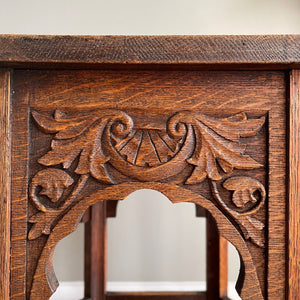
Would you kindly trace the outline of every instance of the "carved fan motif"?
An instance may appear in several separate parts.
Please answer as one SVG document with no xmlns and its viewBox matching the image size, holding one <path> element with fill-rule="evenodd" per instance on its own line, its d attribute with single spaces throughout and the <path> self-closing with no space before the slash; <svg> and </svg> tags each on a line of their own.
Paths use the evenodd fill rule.
<svg viewBox="0 0 300 300">
<path fill-rule="evenodd" d="M 175 156 L 180 149 L 182 145 L 181 143 L 182 139 L 178 140 L 172 139 L 167 135 L 165 131 L 152 129 L 142 129 L 134 131 L 130 134 L 124 139 L 120 140 L 114 137 L 116 143 L 114 146 L 122 158 L 128 162 L 134 165 L 146 167 L 154 167 L 160 165 L 169 161 Z"/>
</svg>

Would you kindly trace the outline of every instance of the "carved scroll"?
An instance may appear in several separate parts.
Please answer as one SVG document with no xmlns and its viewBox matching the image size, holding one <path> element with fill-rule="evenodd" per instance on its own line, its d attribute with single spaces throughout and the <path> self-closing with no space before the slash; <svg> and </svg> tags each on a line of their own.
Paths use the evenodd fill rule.
<svg viewBox="0 0 300 300">
<path fill-rule="evenodd" d="M 84 211 L 98 201 L 123 199 L 131 192 L 139 188 L 149 188 L 161 191 L 174 203 L 188 201 L 201 205 L 211 213 L 216 221 L 221 234 L 230 241 L 238 250 L 242 259 L 242 266 L 238 282 L 238 290 L 243 295 L 242 286 L 246 285 L 251 289 L 256 299 L 263 299 L 256 272 L 246 240 L 250 240 L 259 247 L 265 247 L 265 235 L 264 224 L 256 215 L 266 202 L 266 192 L 264 186 L 257 179 L 247 176 L 238 176 L 234 174 L 235 169 L 248 170 L 263 166 L 245 153 L 247 145 L 240 143 L 240 137 L 248 137 L 256 135 L 265 122 L 265 117 L 248 119 L 244 112 L 225 118 L 216 118 L 188 111 L 177 112 L 167 118 L 164 129 L 151 124 L 145 128 L 135 127 L 133 119 L 126 112 L 110 109 L 78 112 L 74 111 L 63 112 L 57 109 L 52 116 L 34 111 L 31 114 L 41 130 L 52 135 L 51 149 L 37 160 L 45 168 L 33 175 L 29 188 L 29 195 L 37 211 L 29 219 L 31 226 L 28 235 L 29 240 L 37 239 L 42 235 L 49 236 L 39 258 L 31 292 L 32 297 L 39 294 L 38 286 L 44 284 L 45 274 L 53 291 L 56 287 L 56 281 L 53 273 L 51 258 L 56 244 L 63 236 L 57 232 L 64 227 L 63 235 L 70 233 Z M 190 190 L 192 185 L 200 185 L 210 181 L 213 198 L 209 199 Z M 99 191 L 94 190 L 92 194 L 83 198 L 83 192 L 88 183 L 96 181 L 100 186 Z M 120 182 L 109 172 L 113 169 L 122 174 L 129 182 Z M 231 206 L 223 198 L 222 189 L 231 192 Z M 172 182 L 172 177 L 183 173 L 180 184 Z M 168 184 L 159 182 L 170 179 Z M 68 219 L 67 231 L 64 222 Z"/>
<path fill-rule="evenodd" d="M 80 112 L 63 112 L 57 109 L 53 116 L 33 111 L 32 115 L 41 129 L 48 133 L 55 134 L 51 143 L 51 149 L 37 161 L 48 168 L 39 172 L 33 177 L 30 187 L 30 197 L 39 211 L 28 220 L 33 224 L 27 238 L 34 239 L 43 234 L 49 235 L 52 229 L 58 221 L 76 202 L 80 193 L 91 176 L 100 182 L 108 185 L 116 183 L 108 173 L 108 163 L 125 176 L 137 181 L 161 181 L 180 173 L 189 165 L 193 166 L 193 170 L 185 180 L 185 185 L 200 184 L 206 178 L 212 182 L 213 192 L 218 202 L 222 205 L 224 212 L 232 216 L 239 225 L 246 239 L 250 239 L 263 248 L 264 224 L 251 216 L 263 205 L 265 198 L 265 192 L 263 186 L 258 182 L 248 177 L 240 178 L 229 178 L 224 183 L 224 188 L 234 191 L 232 200 L 238 208 L 249 201 L 257 202 L 252 193 L 257 189 L 262 193 L 262 198 L 256 210 L 246 214 L 230 209 L 220 197 L 215 182 L 221 180 L 235 169 L 253 169 L 263 166 L 245 153 L 246 145 L 239 142 L 240 137 L 249 137 L 255 135 L 265 122 L 264 117 L 249 120 L 244 112 L 225 118 L 216 118 L 197 113 L 186 111 L 175 113 L 167 120 L 165 129 L 157 128 L 135 128 L 132 118 L 124 112 L 111 109 Z M 76 163 L 74 172 L 80 176 L 76 183 L 68 169 Z M 59 169 L 60 164 L 66 171 Z"/>
</svg>

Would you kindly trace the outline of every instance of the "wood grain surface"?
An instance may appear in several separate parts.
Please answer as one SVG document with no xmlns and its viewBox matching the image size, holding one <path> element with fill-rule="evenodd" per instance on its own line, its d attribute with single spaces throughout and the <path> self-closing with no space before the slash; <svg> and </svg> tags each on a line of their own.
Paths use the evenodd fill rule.
<svg viewBox="0 0 300 300">
<path fill-rule="evenodd" d="M 226 298 L 226 260 L 221 261 L 221 256 L 226 254 L 227 239 L 238 249 L 241 259 L 241 269 L 237 283 L 237 289 L 243 299 L 298 299 L 300 294 L 300 206 L 299 202 L 300 76 L 300 35 L 254 36 L 30 36 L 0 35 L 0 67 L 14 70 L 0 69 L 0 190 L 1 194 L 0 209 L 0 299 L 48 299 L 58 285 L 51 262 L 56 244 L 75 229 L 80 219 L 86 224 L 86 298 L 103 299 L 206 299 Z M 197 215 L 209 212 L 210 241 L 216 242 L 216 248 L 207 256 L 216 258 L 215 264 L 208 264 L 208 293 L 142 293 L 105 293 L 105 218 L 116 216 L 116 203 L 136 190 L 145 188 L 159 190 L 174 203 L 189 201 L 199 207 Z"/>
<path fill-rule="evenodd" d="M 297 70 L 292 70 L 290 76 L 290 96 L 289 117 L 290 115 L 289 124 L 289 212 L 288 216 L 289 228 L 289 253 L 288 251 L 289 263 L 288 281 L 289 290 L 288 299 L 290 300 L 299 298 L 300 292 L 300 172 L 299 168 L 300 162 L 300 150 L 299 152 L 300 144 L 300 72 Z"/>
<path fill-rule="evenodd" d="M 285 79 L 281 86 L 281 97 L 274 98 L 274 103 L 268 114 L 268 122 L 269 126 L 267 146 L 268 158 L 268 222 L 267 226 L 268 230 L 267 240 L 268 246 L 268 253 L 267 258 L 268 264 L 266 276 L 267 280 L 267 299 L 286 299 L 286 288 L 287 284 L 286 277 L 286 246 L 287 232 L 286 228 L 287 210 L 287 190 L 286 186 L 287 178 L 287 139 L 286 135 L 287 125 L 287 118 L 286 114 L 287 104 L 287 81 Z"/>
<path fill-rule="evenodd" d="M 1 35 L 0 40 L 0 66 L 41 68 L 78 67 L 83 68 L 100 67 L 116 65 L 119 69 L 129 67 L 125 65 L 153 65 L 160 64 L 160 69 L 163 64 L 175 68 L 185 65 L 190 68 L 194 65 L 203 68 L 245 68 L 286 69 L 300 67 L 300 35 L 292 35 L 230 36 L 33 36 Z"/>
<path fill-rule="evenodd" d="M 123 199 L 135 190 L 145 188 L 158 190 L 167 196 L 173 203 L 189 201 L 209 211 L 217 225 L 216 233 L 233 244 L 240 253 L 242 267 L 236 287 L 243 299 L 285 299 L 288 279 L 286 271 L 287 245 L 286 159 L 287 155 L 286 129 L 287 79 L 284 71 L 208 71 L 156 70 L 153 62 L 152 70 L 14 70 L 12 93 L 12 169 L 11 278 L 11 299 L 47 299 L 56 288 L 57 283 L 52 264 L 52 258 L 56 244 L 75 229 L 84 212 L 94 204 L 103 207 L 94 213 L 94 221 L 100 226 L 100 230 L 87 229 L 91 234 L 86 241 L 93 237 L 95 249 L 93 256 L 98 262 L 86 267 L 86 273 L 90 267 L 97 276 L 87 276 L 86 288 L 95 292 L 86 292 L 86 297 L 104 299 L 105 251 L 98 251 L 104 243 L 105 211 L 109 211 L 108 216 L 115 216 L 115 205 L 107 209 L 102 201 L 115 201 Z M 226 294 L 225 277 L 217 275 L 210 283 L 217 283 L 221 295 Z M 106 297 L 121 297 L 125 300 L 134 295 L 112 295 Z M 87 224 L 93 220 L 86 214 L 83 220 Z M 217 269 L 222 263 L 217 259 Z M 179 164 L 172 164 L 179 157 Z M 296 262 L 292 261 L 290 271 Z M 192 298 L 199 295 L 185 295 Z"/>
<path fill-rule="evenodd" d="M 248 219 L 234 219 L 235 214 L 226 215 L 232 227 L 218 213 L 215 217 L 220 233 L 237 247 L 248 271 L 240 274 L 238 289 L 245 299 L 259 299 L 265 295 L 272 299 L 285 296 L 285 243 L 285 206 L 284 201 L 285 159 L 285 118 L 286 84 L 284 72 L 276 71 L 168 71 L 32 70 L 14 70 L 14 98 L 17 104 L 15 108 L 16 118 L 20 123 L 19 107 L 29 120 L 30 160 L 23 154 L 29 164 L 29 185 L 55 183 L 55 173 L 61 180 L 56 193 L 54 189 L 47 191 L 48 199 L 38 200 L 31 191 L 28 203 L 29 232 L 34 232 L 27 242 L 27 296 L 36 299 L 48 298 L 51 292 L 47 286 L 46 275 L 53 291 L 56 287 L 56 280 L 53 272 L 51 259 L 56 243 L 67 234 L 73 231 L 77 221 L 88 207 L 102 200 L 120 200 L 134 190 L 141 188 L 159 189 L 159 183 L 141 183 L 133 177 L 136 173 L 128 173 L 127 164 L 136 170 L 144 181 L 150 181 L 143 175 L 151 169 L 160 168 L 175 157 L 183 148 L 182 144 L 169 137 L 165 127 L 175 118 L 186 117 L 180 122 L 190 122 L 199 136 L 191 140 L 188 149 L 195 153 L 194 143 L 198 144 L 198 154 L 192 162 L 194 166 L 188 166 L 176 176 L 162 180 L 168 186 L 162 187 L 162 192 L 174 199 L 186 195 L 185 202 L 190 192 L 190 201 L 200 205 L 195 199 L 199 193 L 220 208 L 210 191 L 210 185 L 206 178 L 214 178 L 218 181 L 223 172 L 215 162 L 222 154 L 212 154 L 206 169 L 201 169 L 199 135 L 203 130 L 204 123 L 192 121 L 193 117 L 202 118 L 210 135 L 208 144 L 203 148 L 206 152 L 221 148 L 225 159 L 230 159 L 233 165 L 220 163 L 229 174 L 235 165 L 241 168 L 234 171 L 241 183 L 227 181 L 227 190 L 219 184 L 222 197 L 231 208 L 238 204 L 240 210 L 250 200 L 255 202 L 259 199 L 249 197 L 253 188 L 262 191 L 268 186 L 268 155 L 271 156 L 269 199 L 261 198 L 263 205 L 253 220 L 257 227 L 251 227 Z M 83 132 L 88 128 L 88 141 L 93 142 L 97 149 L 101 149 L 100 141 L 109 136 L 113 139 L 127 126 L 113 126 L 107 131 L 101 124 L 106 124 L 104 111 L 121 119 L 132 117 L 135 127 L 129 135 L 131 139 L 125 147 L 121 137 L 112 144 L 113 149 L 121 153 L 111 159 L 123 160 L 122 164 L 111 165 L 101 156 L 95 156 L 91 144 L 86 144 Z M 43 212 L 48 210 L 55 214 L 55 209 L 61 207 L 59 199 L 65 186 L 71 194 L 72 182 L 89 176 L 90 168 L 88 161 L 93 162 L 93 171 L 84 191 L 79 193 L 80 205 L 67 207 L 66 211 L 60 211 L 63 219 L 50 221 L 50 230 L 41 231 L 36 215 L 43 216 Z M 113 190 L 107 190 L 106 185 L 114 182 L 127 183 L 122 195 Z M 231 200 L 232 191 L 241 186 L 246 192 L 240 197 Z M 164 135 L 174 150 L 168 149 L 153 131 Z M 238 145 L 234 129 L 229 129 L 230 124 L 241 131 L 241 139 Z M 171 170 L 158 174 L 155 181 L 175 171 Z M 268 267 L 277 278 L 267 279 Z M 15 220 L 15 226 L 24 226 L 24 220 Z M 108 144 L 103 143 L 106 155 L 110 155 Z M 218 132 L 217 142 L 209 126 Z M 193 181 L 185 182 L 194 170 Z M 23 135 L 25 125 L 15 132 Z M 100 132 L 104 133 L 99 140 L 93 137 Z M 79 149 L 85 149 L 82 155 L 76 159 Z M 91 127 L 88 122 L 100 119 Z M 52 170 L 50 176 L 45 176 L 48 168 Z M 21 107 L 29 100 L 26 111 Z M 265 233 L 274 223 L 275 229 Z M 267 208 L 270 216 L 271 222 L 267 220 Z M 136 131 L 147 137 L 143 140 Z M 243 150 L 243 156 L 234 149 Z M 244 177 L 253 176 L 254 181 Z M 103 190 L 103 195 L 94 193 Z M 266 243 L 266 234 L 271 238 Z"/>
<path fill-rule="evenodd" d="M 9 299 L 10 287 L 10 228 L 11 198 L 10 194 L 11 174 L 11 143 L 10 120 L 10 71 L 0 69 L 0 143 L 0 239 L 1 243 L 0 252 L 0 299 Z"/>
<path fill-rule="evenodd" d="M 28 195 L 27 197 L 28 183 L 28 171 L 29 151 L 28 136 L 29 132 L 28 127 L 28 95 L 23 95 L 23 98 L 14 97 L 14 87 L 12 84 L 11 117 L 11 130 L 12 134 L 11 141 L 12 148 L 11 171 L 11 240 L 11 272 L 10 276 L 11 288 L 11 294 L 9 299 L 22 299 L 26 298 L 27 271 L 26 267 L 30 267 L 30 258 L 27 260 L 27 219 Z"/>
</svg>

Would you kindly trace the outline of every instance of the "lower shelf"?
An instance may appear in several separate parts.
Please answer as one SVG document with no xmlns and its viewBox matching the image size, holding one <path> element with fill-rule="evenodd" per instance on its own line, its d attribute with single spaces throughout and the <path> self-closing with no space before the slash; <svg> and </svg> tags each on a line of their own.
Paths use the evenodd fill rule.
<svg viewBox="0 0 300 300">
<path fill-rule="evenodd" d="M 106 294 L 106 300 L 135 300 L 140 299 L 143 295 L 143 299 L 160 300 L 169 300 L 173 299 L 188 300 L 202 300 L 207 299 L 205 289 L 205 282 L 108 282 L 107 287 L 109 291 Z M 61 282 L 59 288 L 49 300 L 77 300 L 82 299 L 83 289 L 83 282 Z M 228 298 L 222 298 L 222 300 L 240 300 L 241 298 L 237 294 L 234 288 L 234 283 L 229 281 L 228 290 Z M 84 300 L 92 300 L 90 299 L 83 299 Z M 197 291 L 201 290 L 201 292 Z"/>
<path fill-rule="evenodd" d="M 106 299 L 109 300 L 135 300 L 143 298 L 141 299 L 162 300 L 177 300 L 175 299 L 182 300 L 205 300 L 207 299 L 206 294 L 206 292 L 110 292 L 106 293 Z"/>
</svg>

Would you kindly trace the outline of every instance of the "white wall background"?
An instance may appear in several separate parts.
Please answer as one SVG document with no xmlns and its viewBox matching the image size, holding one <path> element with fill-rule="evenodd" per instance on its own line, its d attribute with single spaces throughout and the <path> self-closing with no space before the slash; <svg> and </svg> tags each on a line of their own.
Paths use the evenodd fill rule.
<svg viewBox="0 0 300 300">
<path fill-rule="evenodd" d="M 208 1 L 200 0 L 87 0 L 53 0 L 49 1 L 43 0 L 0 0 L 0 33 L 47 34 L 72 34 L 85 35 L 90 34 L 94 35 L 111 34 L 258 34 L 299 33 L 299 26 L 300 7 L 299 0 L 212 0 Z"/>
<path fill-rule="evenodd" d="M 92 0 L 81 1 L 77 0 L 54 0 L 50 1 L 40 0 L 0 0 L 0 34 L 58 34 L 89 35 L 180 34 L 300 34 L 300 0 L 213 0 L 209 1 L 193 0 L 112 0 L 108 1 Z M 193 205 L 185 204 L 172 205 L 165 197 L 154 191 L 137 191 L 120 204 L 118 211 L 118 218 L 109 220 L 108 229 L 108 279 L 113 281 L 148 280 L 179 280 L 205 280 L 205 249 L 204 245 L 205 231 L 204 220 L 194 218 L 195 212 Z M 55 253 L 55 269 L 60 280 L 81 280 L 83 264 L 83 230 L 81 226 L 78 231 L 65 239 L 59 244 Z M 235 280 L 239 266 L 239 261 L 231 246 L 230 251 L 231 270 L 230 279 Z"/>
</svg>

